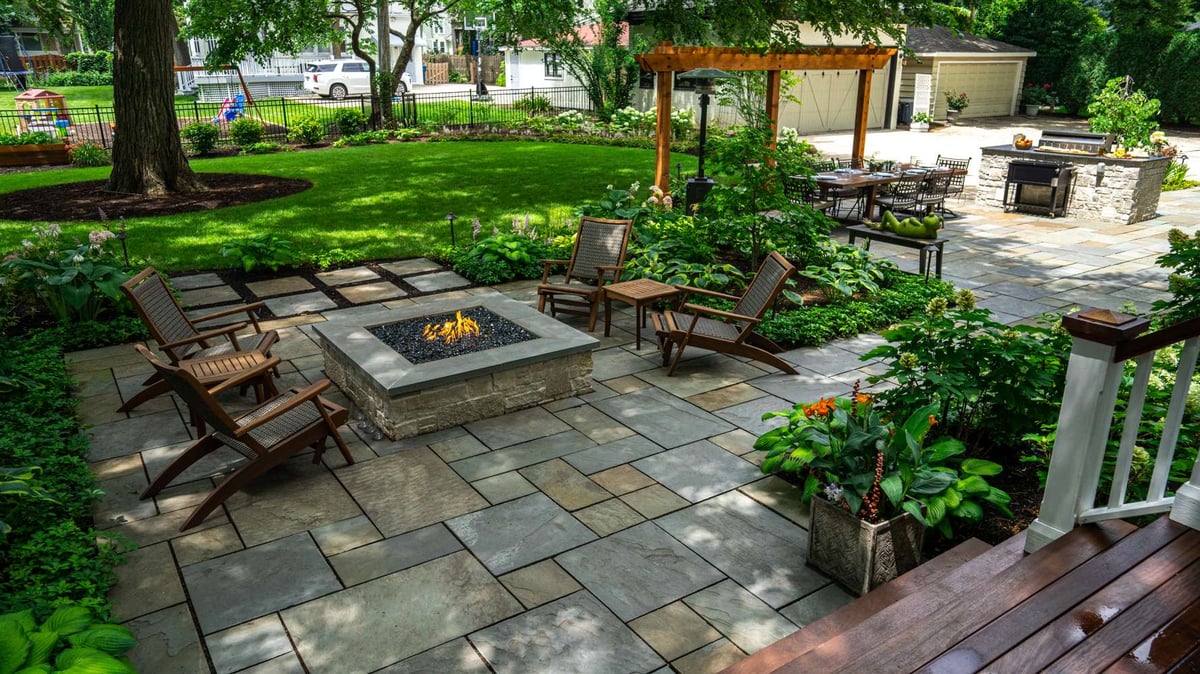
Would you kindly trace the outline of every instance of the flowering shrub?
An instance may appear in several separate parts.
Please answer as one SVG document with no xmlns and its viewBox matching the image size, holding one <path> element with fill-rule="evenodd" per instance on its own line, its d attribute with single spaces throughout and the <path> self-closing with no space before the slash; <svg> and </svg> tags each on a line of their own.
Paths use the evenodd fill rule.
<svg viewBox="0 0 1200 674">
<path fill-rule="evenodd" d="M 969 98 L 967 94 L 962 92 L 957 92 L 952 90 L 944 92 L 948 109 L 955 111 L 961 111 L 967 108 L 969 104 Z"/>
<path fill-rule="evenodd" d="M 920 406 L 899 425 L 875 409 L 876 397 L 859 391 L 857 382 L 850 397 L 829 397 L 810 404 L 797 404 L 790 410 L 765 413 L 763 419 L 782 418 L 788 422 L 762 435 L 755 443 L 755 449 L 767 452 L 761 468 L 765 473 L 783 471 L 804 478 L 803 498 L 806 502 L 817 492 L 867 523 L 881 523 L 905 511 L 949 538 L 952 533 L 950 517 L 977 523 L 983 515 L 982 503 L 989 503 L 1008 516 L 1009 494 L 988 484 L 985 478 L 1002 472 L 999 464 L 975 458 L 957 458 L 965 449 L 960 441 L 942 436 L 927 446 L 925 442 L 936 421 L 937 404 Z"/>
<path fill-rule="evenodd" d="M 1151 98 L 1140 89 L 1135 90 L 1131 79 L 1127 77 L 1109 80 L 1102 91 L 1094 97 L 1088 108 L 1090 130 L 1094 132 L 1115 134 L 1119 142 L 1128 148 L 1149 147 L 1151 143 L 1151 134 L 1158 129 L 1157 119 L 1161 104 L 1158 99 Z"/>
<path fill-rule="evenodd" d="M 956 295 L 954 308 L 943 298 L 931 299 L 924 313 L 882 332 L 890 343 L 871 350 L 863 359 L 882 358 L 889 370 L 870 379 L 874 382 L 886 379 L 895 381 L 897 386 L 879 395 L 889 412 L 902 417 L 928 402 L 936 404 L 936 414 L 950 434 L 973 445 L 985 438 L 995 447 L 1013 446 L 1023 435 L 1055 421 L 1063 388 L 1070 343 L 1069 335 L 1059 327 L 1007 326 L 992 319 L 989 310 L 976 308 L 974 295 L 965 289 Z"/>
<path fill-rule="evenodd" d="M 1040 85 L 1036 85 L 1031 82 L 1027 82 L 1022 95 L 1023 102 L 1027 105 L 1051 105 L 1054 99 L 1051 90 L 1051 84 L 1047 83 Z"/>
<path fill-rule="evenodd" d="M 91 232 L 86 243 L 77 242 L 74 248 L 64 248 L 61 228 L 54 223 L 43 227 L 33 226 L 34 239 L 23 241 L 21 249 L 7 256 L 0 266 L 5 281 L 13 284 L 17 290 L 31 293 L 43 303 L 60 324 L 93 320 L 120 299 L 119 287 L 127 278 L 113 253 L 105 249 L 105 243 L 116 236 L 109 230 L 96 230 Z"/>
<path fill-rule="evenodd" d="M 1179 229 L 1171 229 L 1167 235 L 1170 251 L 1157 259 L 1159 265 L 1176 270 L 1168 276 L 1168 288 L 1172 295 L 1171 300 L 1159 300 L 1152 305 L 1155 312 L 1162 312 L 1168 323 L 1175 323 L 1200 316 L 1200 233 L 1191 236 Z"/>
<path fill-rule="evenodd" d="M 657 122 L 656 110 L 641 112 L 630 106 L 614 111 L 610 126 L 613 130 L 629 134 L 650 136 L 655 134 Z M 685 110 L 673 110 L 671 114 L 671 132 L 673 138 L 683 138 L 690 132 L 693 126 L 694 114 L 691 109 Z"/>
</svg>

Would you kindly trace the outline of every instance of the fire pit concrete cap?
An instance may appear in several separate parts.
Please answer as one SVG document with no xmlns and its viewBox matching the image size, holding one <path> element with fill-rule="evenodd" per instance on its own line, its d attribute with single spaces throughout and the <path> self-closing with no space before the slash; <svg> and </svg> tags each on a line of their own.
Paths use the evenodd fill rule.
<svg viewBox="0 0 1200 674">
<path fill-rule="evenodd" d="M 393 396 L 525 364 L 539 362 L 566 355 L 594 350 L 599 344 L 598 340 L 537 311 L 526 305 L 502 296 L 481 296 L 475 298 L 439 302 L 362 314 L 313 326 L 324 343 L 324 348 L 333 350 L 362 368 L 380 392 Z M 483 307 L 526 329 L 538 337 L 533 340 L 420 364 L 413 364 L 370 333 L 367 328 L 417 317 L 444 314 L 476 306 Z"/>
</svg>

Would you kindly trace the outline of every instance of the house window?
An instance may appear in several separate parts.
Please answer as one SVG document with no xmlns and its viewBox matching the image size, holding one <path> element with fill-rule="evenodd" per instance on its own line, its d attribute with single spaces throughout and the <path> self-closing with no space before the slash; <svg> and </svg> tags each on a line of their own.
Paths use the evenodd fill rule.
<svg viewBox="0 0 1200 674">
<path fill-rule="evenodd" d="M 651 90 L 655 87 L 655 72 L 641 72 L 639 75 L 639 88 Z"/>
<path fill-rule="evenodd" d="M 553 52 L 549 52 L 544 55 L 544 70 L 546 78 L 563 78 L 562 69 L 561 56 Z"/>
</svg>

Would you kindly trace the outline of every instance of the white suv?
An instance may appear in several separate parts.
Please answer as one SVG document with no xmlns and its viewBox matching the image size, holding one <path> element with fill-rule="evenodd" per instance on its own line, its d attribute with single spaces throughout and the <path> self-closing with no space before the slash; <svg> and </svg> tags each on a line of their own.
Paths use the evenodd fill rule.
<svg viewBox="0 0 1200 674">
<path fill-rule="evenodd" d="M 323 60 L 305 64 L 304 88 L 320 96 L 341 99 L 349 95 L 365 95 L 370 93 L 369 68 L 367 63 L 361 60 L 342 59 L 338 60 Z M 406 71 L 397 86 L 397 93 L 407 93 L 411 86 L 411 77 Z"/>
</svg>

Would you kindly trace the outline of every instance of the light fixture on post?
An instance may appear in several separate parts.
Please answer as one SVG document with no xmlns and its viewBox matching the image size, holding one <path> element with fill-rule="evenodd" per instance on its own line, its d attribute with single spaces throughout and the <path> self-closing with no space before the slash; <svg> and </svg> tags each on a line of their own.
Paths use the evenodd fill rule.
<svg viewBox="0 0 1200 674">
<path fill-rule="evenodd" d="M 484 16 L 476 16 L 473 28 L 475 35 L 476 75 L 476 89 L 475 96 L 476 100 L 484 101 L 491 100 L 489 93 L 484 82 L 484 75 L 482 59 L 483 55 L 483 35 L 488 27 L 488 19 Z"/>
<path fill-rule="evenodd" d="M 695 91 L 700 94 L 700 108 L 698 166 L 696 177 L 688 179 L 686 191 L 686 212 L 691 214 L 699 203 L 703 201 L 715 183 L 712 178 L 707 177 L 704 172 L 705 149 L 707 134 L 707 111 L 710 100 L 710 95 L 716 92 L 716 79 L 733 79 L 734 75 L 715 68 L 699 68 L 679 74 L 677 79 L 695 82 Z"/>
</svg>

